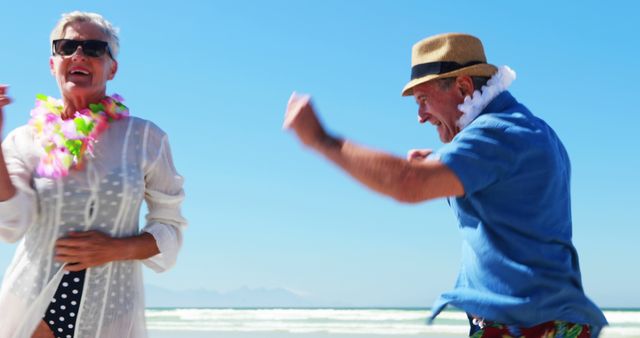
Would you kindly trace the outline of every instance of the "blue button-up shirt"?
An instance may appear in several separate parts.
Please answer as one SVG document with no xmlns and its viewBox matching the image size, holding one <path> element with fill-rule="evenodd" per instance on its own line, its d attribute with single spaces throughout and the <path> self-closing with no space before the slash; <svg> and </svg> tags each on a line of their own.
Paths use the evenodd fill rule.
<svg viewBox="0 0 640 338">
<path fill-rule="evenodd" d="M 449 203 L 456 215 L 463 238 L 462 264 L 454 290 L 441 295 L 434 305 L 432 321 L 446 305 L 450 304 L 476 316 L 504 324 L 526 327 L 553 320 L 559 320 L 592 325 L 596 334 L 607 322 L 601 310 L 585 296 L 582 285 L 577 253 L 571 241 L 572 229 L 570 198 L 570 164 L 567 152 L 556 134 L 544 121 L 532 115 L 526 107 L 516 101 L 509 92 L 503 92 L 492 101 L 475 120 L 457 134 L 452 141 L 437 151 L 435 155 L 457 175 L 464 187 L 465 195 L 459 198 L 450 198 Z"/>
</svg>

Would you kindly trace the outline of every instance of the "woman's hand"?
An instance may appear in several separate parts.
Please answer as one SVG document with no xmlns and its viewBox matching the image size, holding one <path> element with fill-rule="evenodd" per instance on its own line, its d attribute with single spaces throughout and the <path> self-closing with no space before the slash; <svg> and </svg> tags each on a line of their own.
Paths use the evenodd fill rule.
<svg viewBox="0 0 640 338">
<path fill-rule="evenodd" d="M 7 96 L 6 95 L 8 87 L 9 86 L 0 84 L 0 130 L 2 129 L 3 123 L 4 122 L 3 115 L 3 107 L 11 103 L 11 99 Z"/>
<path fill-rule="evenodd" d="M 16 193 L 16 189 L 11 180 L 6 166 L 3 152 L 0 146 L 0 201 L 4 201 L 8 200 L 13 197 Z M 8 86 L 0 84 L 0 136 L 2 131 L 4 121 L 3 108 L 7 105 L 11 103 L 11 99 L 7 96 L 6 97 Z"/>
<path fill-rule="evenodd" d="M 137 260 L 146 259 L 160 253 L 153 235 L 145 232 L 136 236 L 121 238 L 115 238 L 98 231 L 93 230 L 85 232 L 70 232 L 67 237 L 61 238 L 56 241 L 55 248 L 55 259 L 60 262 L 67 263 L 65 269 L 69 271 L 80 271 L 92 267 L 103 265 L 113 261 L 124 260 Z"/>
<path fill-rule="evenodd" d="M 99 266 L 108 263 L 112 261 L 124 259 L 125 247 L 123 247 L 123 241 L 117 238 L 114 238 L 98 231 L 89 231 L 85 232 L 72 232 L 68 233 L 68 237 L 62 238 L 57 240 L 55 246 L 55 259 L 60 262 L 67 263 L 66 270 L 71 271 L 80 271 L 90 267 Z"/>
</svg>

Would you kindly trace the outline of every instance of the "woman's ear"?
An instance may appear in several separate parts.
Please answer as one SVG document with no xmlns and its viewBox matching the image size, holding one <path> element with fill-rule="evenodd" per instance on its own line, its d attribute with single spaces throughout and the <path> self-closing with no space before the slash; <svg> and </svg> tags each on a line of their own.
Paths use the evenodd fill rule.
<svg viewBox="0 0 640 338">
<path fill-rule="evenodd" d="M 112 60 L 111 64 L 111 68 L 109 74 L 108 79 L 111 80 L 114 78 L 117 72 L 118 68 L 118 64 L 116 60 Z"/>
</svg>

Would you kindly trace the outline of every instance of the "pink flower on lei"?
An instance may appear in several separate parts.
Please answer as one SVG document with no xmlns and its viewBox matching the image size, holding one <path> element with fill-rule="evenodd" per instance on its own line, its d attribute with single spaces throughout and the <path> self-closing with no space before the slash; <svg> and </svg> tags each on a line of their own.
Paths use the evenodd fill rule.
<svg viewBox="0 0 640 338">
<path fill-rule="evenodd" d="M 97 104 L 91 104 L 89 108 L 76 112 L 73 119 L 65 120 L 61 118 L 63 110 L 63 101 L 42 95 L 37 96 L 36 105 L 32 111 L 29 123 L 34 129 L 37 139 L 41 146 L 42 154 L 36 171 L 41 176 L 53 178 L 59 178 L 68 175 L 70 168 L 74 166 L 80 169 L 85 152 L 93 156 L 94 145 L 102 131 L 107 129 L 111 121 L 120 119 L 128 114 L 128 108 L 122 104 L 123 98 L 115 93 L 112 97 L 107 97 Z"/>
<path fill-rule="evenodd" d="M 68 169 L 73 161 L 73 157 L 63 148 L 55 148 L 49 153 L 42 156 L 39 164 L 36 170 L 40 176 L 48 177 L 56 179 L 68 175 Z"/>
</svg>

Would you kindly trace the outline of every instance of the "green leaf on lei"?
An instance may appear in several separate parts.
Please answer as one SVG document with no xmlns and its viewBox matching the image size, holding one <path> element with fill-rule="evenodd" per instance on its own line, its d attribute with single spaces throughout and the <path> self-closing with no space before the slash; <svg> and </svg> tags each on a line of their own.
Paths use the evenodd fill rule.
<svg viewBox="0 0 640 338">
<path fill-rule="evenodd" d="M 69 152 L 75 156 L 79 156 L 81 151 L 83 142 L 80 140 L 67 140 L 65 143 L 66 148 L 70 151 Z"/>
<path fill-rule="evenodd" d="M 90 110 L 94 113 L 98 113 L 105 110 L 105 109 L 102 103 L 98 103 L 100 104 L 89 104 L 89 106 Z"/>
<path fill-rule="evenodd" d="M 83 135 L 86 136 L 93 130 L 94 125 L 93 121 L 88 123 L 82 118 L 79 117 L 74 119 L 74 120 L 76 126 L 76 130 Z"/>
</svg>

